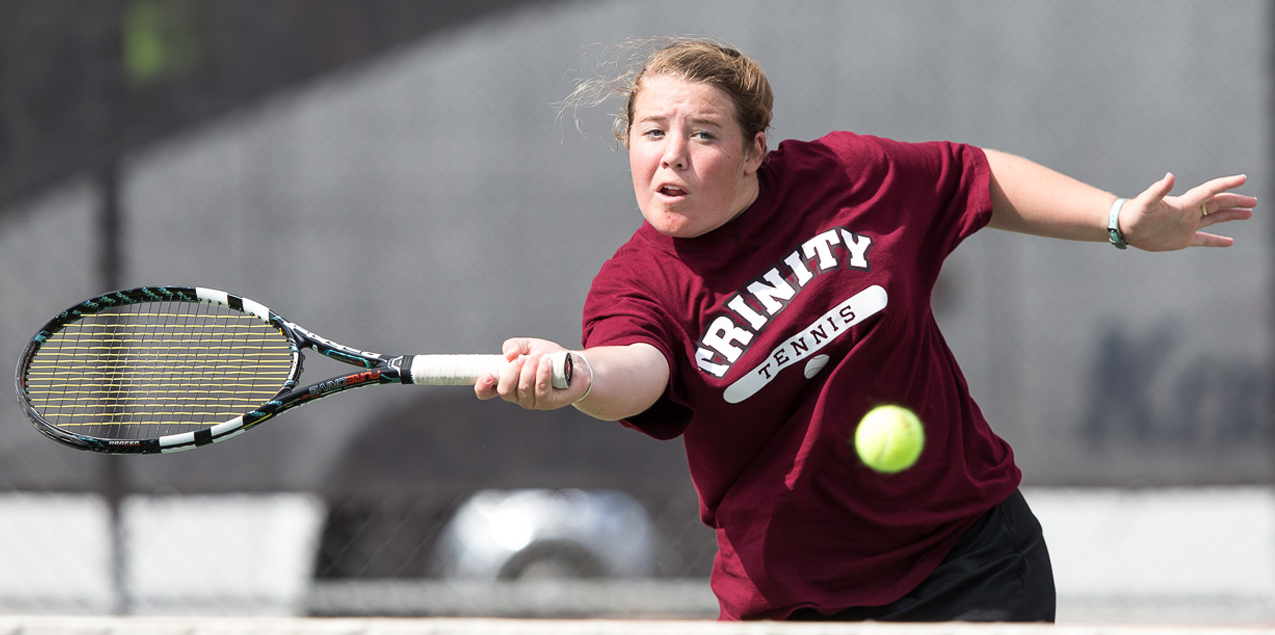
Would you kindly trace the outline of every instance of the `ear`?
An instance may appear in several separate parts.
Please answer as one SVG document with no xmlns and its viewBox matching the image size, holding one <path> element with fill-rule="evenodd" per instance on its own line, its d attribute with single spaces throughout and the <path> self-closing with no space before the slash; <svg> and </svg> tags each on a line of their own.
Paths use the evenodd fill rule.
<svg viewBox="0 0 1275 635">
<path fill-rule="evenodd" d="M 753 174 L 758 170 L 764 161 L 767 153 L 766 135 L 764 131 L 757 133 L 747 151 L 747 156 L 745 164 L 745 174 Z"/>
</svg>

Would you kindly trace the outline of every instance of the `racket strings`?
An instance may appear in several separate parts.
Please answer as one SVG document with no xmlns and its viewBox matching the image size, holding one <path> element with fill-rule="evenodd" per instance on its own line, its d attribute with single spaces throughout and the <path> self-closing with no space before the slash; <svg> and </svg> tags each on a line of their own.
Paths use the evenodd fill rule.
<svg viewBox="0 0 1275 635">
<path fill-rule="evenodd" d="M 25 384 L 31 406 L 50 424 L 77 433 L 104 438 L 141 439 L 205 428 L 233 418 L 274 397 L 292 374 L 295 348 L 279 329 L 254 317 L 218 305 L 168 302 L 153 302 L 120 307 L 85 316 L 49 335 L 25 367 Z"/>
</svg>

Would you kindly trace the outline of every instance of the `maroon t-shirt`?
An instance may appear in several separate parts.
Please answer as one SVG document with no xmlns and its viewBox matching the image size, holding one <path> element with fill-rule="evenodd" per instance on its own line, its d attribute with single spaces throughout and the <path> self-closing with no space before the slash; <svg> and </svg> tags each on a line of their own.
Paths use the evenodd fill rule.
<svg viewBox="0 0 1275 635">
<path fill-rule="evenodd" d="M 694 239 L 670 239 L 645 223 L 597 274 L 584 308 L 585 346 L 652 344 L 668 358 L 671 375 L 666 393 L 654 407 L 623 423 L 658 439 L 683 438 L 704 522 L 715 529 L 719 547 L 711 579 L 724 619 L 780 619 L 802 606 L 828 611 L 889 603 L 903 596 L 926 577 L 979 515 L 1014 492 L 1021 478 L 1009 446 L 990 430 L 937 326 L 929 301 L 944 258 L 965 238 L 987 224 L 990 218 L 989 169 L 981 149 L 943 142 L 915 144 L 835 132 L 814 142 L 783 141 L 760 169 L 760 196 L 750 208 L 722 228 Z M 913 409 L 924 423 L 928 441 L 916 466 L 889 476 L 871 471 L 855 455 L 851 441 L 857 422 L 873 405 L 897 403 Z"/>
</svg>

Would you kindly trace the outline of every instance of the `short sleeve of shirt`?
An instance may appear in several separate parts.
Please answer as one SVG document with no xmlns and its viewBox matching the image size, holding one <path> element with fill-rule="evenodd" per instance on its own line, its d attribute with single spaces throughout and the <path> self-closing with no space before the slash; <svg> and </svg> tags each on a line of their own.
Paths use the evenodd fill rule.
<svg viewBox="0 0 1275 635">
<path fill-rule="evenodd" d="M 933 215 L 916 214 L 906 220 L 910 223 L 928 222 L 927 240 L 944 256 L 949 255 L 963 240 L 987 225 L 991 218 L 990 171 L 983 152 L 979 147 L 949 142 L 907 143 L 879 137 L 859 136 L 848 133 L 833 133 L 820 140 L 836 154 L 845 167 L 849 180 L 878 179 L 883 190 L 907 189 L 906 197 L 915 203 L 913 210 L 930 209 Z"/>
<path fill-rule="evenodd" d="M 622 247 L 612 259 L 605 263 L 594 280 L 584 308 L 582 344 L 587 348 L 597 346 L 624 346 L 637 343 L 649 344 L 657 349 L 669 363 L 671 385 L 676 384 L 678 369 L 674 349 L 676 328 L 659 298 L 669 290 L 660 289 L 659 267 L 645 258 L 631 244 Z M 620 422 L 655 438 L 665 440 L 678 437 L 690 423 L 692 412 L 686 405 L 679 403 L 667 392 L 650 410 Z"/>
</svg>

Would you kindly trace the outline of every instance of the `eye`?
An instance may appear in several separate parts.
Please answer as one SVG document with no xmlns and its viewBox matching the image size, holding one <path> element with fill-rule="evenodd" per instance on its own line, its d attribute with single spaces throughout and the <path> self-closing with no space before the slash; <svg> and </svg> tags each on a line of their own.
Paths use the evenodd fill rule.
<svg viewBox="0 0 1275 635">
<path fill-rule="evenodd" d="M 649 138 L 662 138 L 665 134 L 664 130 L 658 129 L 649 129 L 642 133 L 642 136 Z"/>
<path fill-rule="evenodd" d="M 697 139 L 704 141 L 711 141 L 716 139 L 716 136 L 712 133 L 708 131 L 696 131 L 692 136 Z"/>
</svg>

